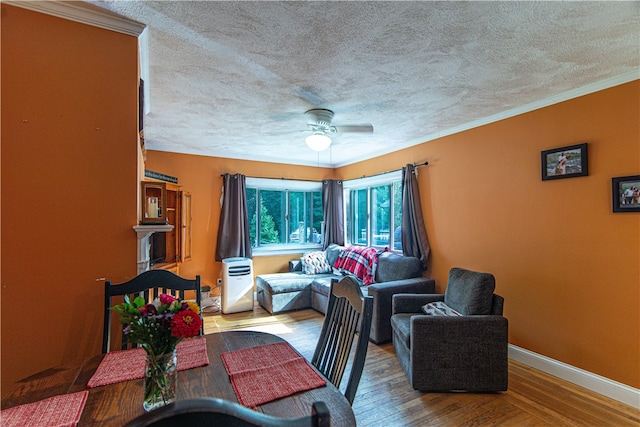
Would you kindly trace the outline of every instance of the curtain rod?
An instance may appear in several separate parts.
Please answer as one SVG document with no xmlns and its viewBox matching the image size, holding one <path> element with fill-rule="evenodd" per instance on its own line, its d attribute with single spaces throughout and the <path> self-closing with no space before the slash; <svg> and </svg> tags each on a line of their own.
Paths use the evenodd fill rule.
<svg viewBox="0 0 640 427">
<path fill-rule="evenodd" d="M 248 178 L 265 179 L 279 179 L 284 180 L 289 179 L 297 181 L 314 182 L 320 182 L 319 180 L 301 179 L 286 178 L 282 177 L 278 178 L 268 177 L 245 176 Z M 402 168 L 390 171 L 382 172 L 368 176 L 364 175 L 359 178 L 364 178 L 382 175 L 385 174 L 402 170 Z M 422 163 L 413 163 L 414 168 L 417 168 L 421 166 L 427 166 L 429 163 L 426 161 Z M 320 181 L 326 180 L 326 178 L 320 179 Z M 225 174 L 221 174 L 221 177 L 224 177 Z M 233 173 L 229 175 L 234 175 Z"/>
<path fill-rule="evenodd" d="M 364 175 L 359 178 L 366 178 L 378 176 L 394 172 L 397 172 L 402 170 L 402 168 L 398 169 L 382 172 L 376 174 L 370 175 Z M 414 173 L 418 174 L 417 173 L 417 168 L 421 166 L 426 166 L 429 164 L 428 161 L 424 161 L 426 162 L 420 163 L 418 164 L 414 162 L 413 165 L 415 169 Z"/>
<path fill-rule="evenodd" d="M 308 182 L 318 182 L 326 180 L 328 178 L 324 178 L 320 180 L 302 179 L 289 178 L 281 177 L 268 177 L 248 176 L 247 174 L 246 178 L 262 179 L 283 180 L 301 181 Z M 223 177 L 227 174 L 222 174 L 219 176 Z M 228 174 L 231 175 L 238 175 L 236 174 Z"/>
</svg>

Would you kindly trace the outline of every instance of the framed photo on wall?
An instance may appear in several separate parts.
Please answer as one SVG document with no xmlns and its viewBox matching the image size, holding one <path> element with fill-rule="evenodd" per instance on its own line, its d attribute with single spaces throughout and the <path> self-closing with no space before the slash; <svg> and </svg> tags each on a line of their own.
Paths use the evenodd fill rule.
<svg viewBox="0 0 640 427">
<path fill-rule="evenodd" d="M 588 176 L 588 170 L 587 143 L 580 144 L 547 150 L 541 152 L 541 163 L 542 181 L 548 180 L 567 178 L 582 176 Z"/>
<path fill-rule="evenodd" d="M 640 175 L 617 177 L 612 178 L 612 192 L 613 212 L 640 212 Z"/>
</svg>

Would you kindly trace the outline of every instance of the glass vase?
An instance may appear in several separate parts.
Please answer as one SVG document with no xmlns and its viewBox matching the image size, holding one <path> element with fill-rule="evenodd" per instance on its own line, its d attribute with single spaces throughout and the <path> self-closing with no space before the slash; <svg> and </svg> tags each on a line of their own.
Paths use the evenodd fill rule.
<svg viewBox="0 0 640 427">
<path fill-rule="evenodd" d="M 156 408 L 167 405 L 175 401 L 177 396 L 177 364 L 176 351 L 175 349 L 170 353 L 163 354 L 155 356 L 146 355 L 146 367 L 144 381 L 144 397 L 143 408 L 148 412 Z"/>
</svg>

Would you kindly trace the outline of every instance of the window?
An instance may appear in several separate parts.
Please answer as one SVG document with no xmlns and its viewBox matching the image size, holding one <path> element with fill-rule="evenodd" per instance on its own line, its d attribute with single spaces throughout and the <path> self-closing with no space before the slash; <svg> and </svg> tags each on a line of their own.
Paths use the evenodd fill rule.
<svg viewBox="0 0 640 427">
<path fill-rule="evenodd" d="M 298 251 L 302 249 L 317 248 L 322 245 L 322 229 L 323 215 L 321 182 L 312 182 L 255 178 L 247 178 L 247 188 L 246 192 L 251 242 L 252 247 L 256 253 Z"/>
<path fill-rule="evenodd" d="M 402 193 L 401 170 L 376 176 L 349 181 L 344 183 L 345 195 L 346 240 L 348 244 L 364 246 L 383 247 L 398 251 L 402 251 L 401 234 L 402 206 Z"/>
</svg>

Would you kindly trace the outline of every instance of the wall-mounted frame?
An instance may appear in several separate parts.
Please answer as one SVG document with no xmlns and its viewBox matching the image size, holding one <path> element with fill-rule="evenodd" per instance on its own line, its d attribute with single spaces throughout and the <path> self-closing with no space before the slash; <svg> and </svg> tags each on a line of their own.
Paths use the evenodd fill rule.
<svg viewBox="0 0 640 427">
<path fill-rule="evenodd" d="M 587 143 L 580 144 L 547 150 L 541 152 L 541 165 L 542 181 L 549 180 L 575 177 L 588 175 L 588 166 Z"/>
<path fill-rule="evenodd" d="M 640 212 L 640 175 L 634 175 L 632 176 L 616 177 L 612 178 L 612 194 L 613 212 Z"/>
</svg>

